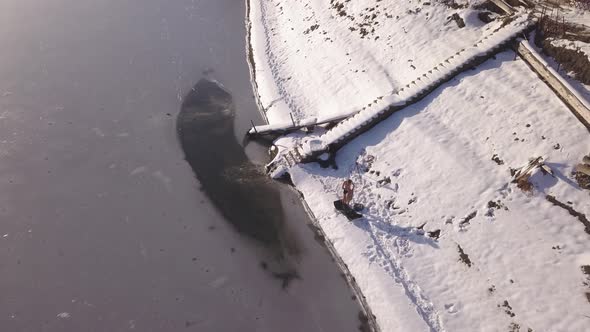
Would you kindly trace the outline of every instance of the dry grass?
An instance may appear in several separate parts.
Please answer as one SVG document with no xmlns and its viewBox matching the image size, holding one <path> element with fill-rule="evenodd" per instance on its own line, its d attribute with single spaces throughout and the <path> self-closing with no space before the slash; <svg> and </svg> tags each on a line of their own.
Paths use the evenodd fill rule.
<svg viewBox="0 0 590 332">
<path fill-rule="evenodd" d="M 551 39 L 546 39 L 541 42 L 541 47 L 546 54 L 552 57 L 563 66 L 564 69 L 568 72 L 572 72 L 577 80 L 585 84 L 590 84 L 590 61 L 587 54 L 578 49 L 570 49 L 563 47 L 558 47 L 551 44 Z"/>
<path fill-rule="evenodd" d="M 577 182 L 581 188 L 590 190 L 590 176 L 587 175 L 581 172 L 575 172 L 574 175 L 574 177 Z"/>
<path fill-rule="evenodd" d="M 585 84 L 590 84 L 590 60 L 587 54 L 578 49 L 573 49 L 562 46 L 557 46 L 550 44 L 554 40 L 565 40 L 580 41 L 590 43 L 590 34 L 586 26 L 574 24 L 567 22 L 558 16 L 553 17 L 549 15 L 542 18 L 539 23 L 535 40 L 535 44 L 542 49 L 544 53 L 554 58 L 563 68 L 566 71 L 573 74 L 576 79 Z"/>
</svg>

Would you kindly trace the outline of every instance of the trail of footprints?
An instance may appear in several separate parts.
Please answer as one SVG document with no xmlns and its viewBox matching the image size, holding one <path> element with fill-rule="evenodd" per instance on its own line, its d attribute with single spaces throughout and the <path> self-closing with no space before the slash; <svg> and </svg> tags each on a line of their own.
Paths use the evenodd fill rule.
<svg viewBox="0 0 590 332">
<path fill-rule="evenodd" d="M 397 169 L 389 173 L 374 170 L 373 165 L 376 158 L 363 152 L 351 170 L 352 178 L 357 186 L 355 201 L 365 205 L 365 218 L 357 222 L 357 226 L 366 229 L 370 235 L 373 243 L 367 246 L 364 254 L 370 262 L 378 265 L 403 287 L 408 297 L 416 305 L 416 310 L 432 331 L 445 331 L 439 314 L 420 288 L 409 276 L 401 264 L 400 257 L 411 257 L 413 252 L 410 242 L 410 236 L 429 236 L 436 241 L 444 230 L 423 231 L 425 224 L 415 228 L 405 228 L 394 225 L 394 219 L 411 218 L 412 205 L 420 200 L 419 196 L 412 193 L 407 203 L 397 201 L 397 195 L 399 191 L 399 184 L 394 180 L 403 174 L 404 169 Z M 497 190 L 498 195 L 495 200 L 490 200 L 487 205 L 468 212 L 463 217 L 449 216 L 443 216 L 444 223 L 454 226 L 454 230 L 460 232 L 466 232 L 472 222 L 485 219 L 493 221 L 497 213 L 510 210 L 504 203 L 511 201 L 512 188 L 508 182 Z M 497 298 L 497 307 L 491 310 L 498 310 L 512 318 L 516 318 L 517 314 L 508 301 L 497 292 L 496 286 L 492 285 L 488 288 L 488 295 Z M 466 264 L 470 271 L 478 273 L 468 267 L 477 263 L 470 260 L 467 253 L 458 245 L 458 260 Z M 506 331 L 534 331 L 530 328 L 521 326 L 518 322 L 512 321 Z M 455 314 L 460 311 L 461 305 L 453 303 L 445 303 L 444 307 L 448 314 Z M 381 189 L 385 186 L 391 193 L 386 198 Z M 323 181 L 325 190 L 329 190 L 329 186 Z M 515 282 L 510 278 L 510 285 Z"/>
</svg>

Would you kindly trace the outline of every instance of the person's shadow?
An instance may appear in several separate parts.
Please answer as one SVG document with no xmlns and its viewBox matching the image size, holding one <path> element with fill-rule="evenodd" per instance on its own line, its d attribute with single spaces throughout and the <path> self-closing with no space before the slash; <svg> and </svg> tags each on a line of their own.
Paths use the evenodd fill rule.
<svg viewBox="0 0 590 332">
<path fill-rule="evenodd" d="M 370 234 L 376 244 L 381 242 L 377 240 L 377 239 L 375 230 L 381 232 L 381 235 L 388 237 L 398 237 L 406 239 L 414 243 L 422 245 L 427 245 L 438 249 L 439 247 L 437 243 L 434 239 L 427 236 L 427 232 L 415 227 L 404 227 L 383 221 L 381 217 L 379 217 L 364 213 L 364 218 L 354 220 L 353 224 L 357 227 L 364 230 Z"/>
</svg>

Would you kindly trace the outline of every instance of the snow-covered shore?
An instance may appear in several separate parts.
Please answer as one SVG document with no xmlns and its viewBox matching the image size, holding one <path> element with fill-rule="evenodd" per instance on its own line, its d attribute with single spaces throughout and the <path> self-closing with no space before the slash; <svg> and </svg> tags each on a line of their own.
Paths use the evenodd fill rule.
<svg viewBox="0 0 590 332">
<path fill-rule="evenodd" d="M 562 103 L 513 52 L 505 52 L 441 86 L 423 100 L 399 112 L 342 148 L 336 156 L 337 169 L 324 169 L 313 163 L 293 167 L 290 172 L 294 184 L 303 194 L 317 221 L 356 279 L 383 331 L 590 331 L 590 304 L 585 294 L 590 291 L 582 267 L 590 264 L 590 235 L 586 234 L 581 215 L 590 216 L 589 192 L 581 189 L 572 177 L 572 169 L 590 150 L 590 134 Z M 299 119 L 349 112 L 413 79 L 415 75 L 466 47 L 502 22 L 482 23 L 472 6 L 453 9 L 441 3 L 401 2 L 371 0 L 348 2 L 306 0 L 298 2 L 252 0 L 250 15 L 257 93 L 271 123 L 283 121 L 291 113 Z M 341 196 L 340 184 L 349 177 L 357 184 L 355 201 L 365 205 L 365 218 L 351 222 L 335 211 L 332 202 Z M 525 165 L 531 157 L 543 156 L 556 177 L 536 172 L 531 178 L 533 192 L 524 192 L 511 183 L 511 170 Z M 299 139 L 297 134 L 279 139 L 278 144 L 289 146 Z M 547 194 L 579 214 L 575 215 L 545 198 Z M 449 17 L 456 13 L 466 23 L 463 29 Z"/>
<path fill-rule="evenodd" d="M 252 0 L 250 14 L 253 60 L 256 64 L 255 75 L 260 101 L 271 123 L 281 120 L 289 120 L 289 112 L 298 119 L 335 114 L 349 113 L 360 109 L 376 97 L 389 94 L 413 80 L 456 52 L 472 45 L 482 37 L 502 25 L 501 19 L 486 25 L 477 18 L 477 12 L 467 8 L 450 11 L 448 7 L 437 2 L 359 1 L 355 2 L 319 1 L 308 0 L 287 3 L 279 0 L 264 1 Z M 454 13 L 463 16 L 464 28 L 459 28 L 458 23 L 449 17 Z"/>
</svg>

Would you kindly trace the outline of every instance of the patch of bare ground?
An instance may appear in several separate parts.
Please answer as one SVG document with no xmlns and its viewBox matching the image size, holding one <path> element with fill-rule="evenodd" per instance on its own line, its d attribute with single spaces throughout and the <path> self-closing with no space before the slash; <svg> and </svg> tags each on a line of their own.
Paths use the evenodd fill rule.
<svg viewBox="0 0 590 332">
<path fill-rule="evenodd" d="M 564 209 L 569 212 L 569 214 L 575 217 L 584 225 L 586 233 L 590 234 L 590 222 L 584 214 L 577 211 L 572 207 L 569 205 L 562 202 L 558 200 L 553 196 L 551 195 L 547 195 L 546 197 L 547 201 L 551 202 L 552 204 L 561 208 Z"/>
<path fill-rule="evenodd" d="M 531 194 L 533 191 L 533 185 L 528 180 L 528 178 L 522 180 L 516 181 L 517 187 L 527 194 Z"/>
<path fill-rule="evenodd" d="M 461 246 L 457 244 L 458 249 L 460 258 L 460 261 L 464 263 L 469 267 L 473 266 L 472 265 L 472 262 L 467 254 L 466 254 Z"/>
<path fill-rule="evenodd" d="M 544 39 L 541 43 L 541 47 L 546 54 L 552 57 L 563 66 L 565 71 L 573 73 L 574 78 L 585 84 L 590 84 L 590 61 L 587 54 L 579 49 L 573 49 L 562 46 L 555 46 L 551 44 L 552 39 Z"/>
<path fill-rule="evenodd" d="M 439 239 L 441 232 L 441 230 L 439 229 L 436 230 L 427 232 L 427 234 L 429 237 L 434 239 L 437 240 Z"/>
<path fill-rule="evenodd" d="M 494 21 L 494 15 L 492 12 L 484 11 L 478 13 L 478 19 L 486 24 L 491 22 Z"/>
<path fill-rule="evenodd" d="M 588 55 L 578 48 L 574 49 L 571 47 L 553 45 L 552 42 L 556 40 L 575 41 L 590 43 L 590 32 L 588 27 L 583 25 L 567 22 L 564 18 L 559 16 L 558 11 L 554 16 L 552 11 L 547 13 L 543 12 L 537 28 L 535 39 L 535 44 L 542 49 L 544 53 L 553 58 L 562 66 L 564 70 L 573 74 L 574 78 L 585 84 L 590 84 L 590 60 Z"/>
<path fill-rule="evenodd" d="M 587 287 L 588 289 L 585 293 L 586 299 L 587 297 L 588 302 L 590 302 L 590 265 L 584 265 L 582 266 L 581 267 L 582 273 L 586 276 L 586 280 L 583 283 L 583 285 Z"/>
<path fill-rule="evenodd" d="M 462 17 L 457 13 L 453 13 L 451 16 L 447 17 L 447 20 L 450 21 L 455 21 L 456 23 L 459 28 L 463 28 L 465 27 L 465 23 Z"/>
<path fill-rule="evenodd" d="M 495 162 L 495 163 L 499 165 L 503 165 L 504 163 L 504 161 L 497 155 L 499 154 L 494 154 L 491 158 L 491 160 Z"/>
<path fill-rule="evenodd" d="M 508 211 L 508 207 L 507 207 L 499 200 L 495 201 L 491 201 L 491 199 L 487 204 L 487 209 L 488 209 L 485 215 L 489 217 L 494 217 L 495 215 L 495 210 L 499 210 L 502 209 Z"/>
<path fill-rule="evenodd" d="M 351 0 L 340 0 L 342 1 L 331 0 L 330 3 L 332 9 L 336 12 L 337 16 L 350 20 L 351 24 L 348 29 L 352 32 L 358 32 L 361 39 L 368 38 L 379 39 L 379 36 L 375 36 L 375 27 L 380 24 L 379 20 L 389 19 L 393 17 L 380 9 L 379 1 L 373 6 L 366 7 L 356 17 L 347 12 L 347 4 Z"/>
<path fill-rule="evenodd" d="M 580 187 L 580 188 L 588 190 L 590 190 L 590 176 L 585 174 L 581 172 L 574 172 L 574 178 L 577 182 Z"/>
<path fill-rule="evenodd" d="M 491 285 L 488 289 L 488 293 L 491 295 L 492 294 L 496 291 L 496 289 L 495 285 Z"/>
<path fill-rule="evenodd" d="M 513 312 L 513 308 L 512 308 L 507 300 L 506 300 L 501 304 L 497 304 L 498 308 L 503 308 L 505 313 L 511 317 L 515 317 L 517 315 Z"/>
<path fill-rule="evenodd" d="M 477 213 L 477 211 L 473 211 L 463 219 L 460 223 L 461 225 L 469 223 L 472 219 L 476 217 Z"/>
<path fill-rule="evenodd" d="M 523 328 L 522 330 L 520 324 L 513 322 L 509 325 L 508 330 L 508 332 L 519 332 L 523 331 L 524 332 Z M 529 328 L 525 331 L 529 332 L 533 332 L 533 329 Z"/>
<path fill-rule="evenodd" d="M 449 8 L 454 9 L 462 9 L 467 8 L 469 4 L 467 1 L 447 0 L 442 0 L 441 3 L 445 5 Z"/>
<path fill-rule="evenodd" d="M 504 13 L 505 12 L 491 1 L 489 0 L 473 5 L 472 8 L 478 10 L 491 12 L 495 13 L 499 15 L 503 15 Z"/>
<path fill-rule="evenodd" d="M 529 180 L 535 169 L 539 167 L 543 167 L 543 157 L 538 157 L 529 159 L 529 163 L 525 166 L 518 169 L 510 169 L 511 175 L 515 177 L 512 182 L 517 184 L 517 187 L 527 194 L 532 194 L 533 190 L 533 184 Z"/>
</svg>

